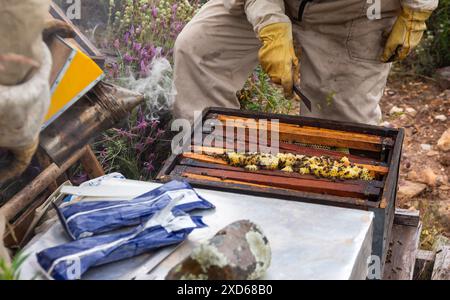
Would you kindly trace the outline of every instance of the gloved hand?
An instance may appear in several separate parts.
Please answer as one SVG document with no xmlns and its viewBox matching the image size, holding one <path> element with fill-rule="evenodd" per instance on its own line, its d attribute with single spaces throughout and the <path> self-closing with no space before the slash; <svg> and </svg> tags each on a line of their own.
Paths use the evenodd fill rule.
<svg viewBox="0 0 450 300">
<path fill-rule="evenodd" d="M 35 139 L 33 142 L 27 145 L 19 147 L 15 147 L 8 149 L 11 153 L 13 157 L 12 161 L 9 163 L 8 167 L 0 170 L 0 183 L 5 180 L 7 180 L 18 176 L 24 172 L 30 163 L 36 151 L 39 144 L 39 139 Z"/>
<path fill-rule="evenodd" d="M 409 7 L 403 6 L 401 14 L 394 25 L 387 42 L 382 57 L 382 62 L 390 62 L 405 59 L 408 55 L 420 42 L 426 29 L 427 29 L 426 22 L 433 12 L 429 10 L 415 10 Z"/>
<path fill-rule="evenodd" d="M 5 0 L 0 0 L 0 12 L 7 16 L 0 20 L 0 31 L 2 38 L 6 42 L 0 44 L 0 148 L 7 150 L 12 156 L 8 166 L 0 169 L 0 182 L 20 175 L 28 166 L 38 146 L 40 131 L 50 103 L 50 94 L 49 79 L 52 65 L 50 52 L 43 40 L 49 44 L 55 34 L 59 35 L 64 38 L 73 37 L 75 34 L 70 26 L 64 22 L 58 20 L 48 19 L 49 0 L 25 0 L 12 2 Z"/>
<path fill-rule="evenodd" d="M 27 81 L 12 86 L 0 84 L 0 148 L 7 150 L 12 156 L 8 166 L 0 168 L 0 181 L 1 182 L 19 175 L 24 171 L 30 162 L 38 145 L 38 137 L 46 114 L 50 103 L 50 95 L 49 78 L 51 70 L 51 54 L 44 42 L 40 41 L 42 49 L 42 57 L 37 59 L 41 65 Z"/>
<path fill-rule="evenodd" d="M 32 59 L 21 55 L 13 54 L 0 55 L 0 72 L 5 69 L 8 62 L 12 62 L 38 70 L 34 74 L 26 83 L 18 84 L 9 87 L 0 85 L 0 96 L 4 94 L 13 95 L 22 87 L 29 90 L 33 91 L 29 97 L 22 97 L 25 93 L 18 94 L 15 101 L 11 101 L 6 97 L 0 101 L 0 108 L 5 108 L 5 111 L 13 111 L 17 113 L 22 112 L 20 117 L 14 116 L 6 116 L 3 118 L 7 124 L 0 123 L 0 146 L 8 150 L 12 155 L 12 159 L 7 168 L 0 169 L 0 182 L 18 176 L 23 173 L 30 163 L 39 143 L 38 137 L 44 117 L 47 112 L 48 105 L 50 97 L 49 90 L 48 81 L 50 73 L 51 59 L 50 54 L 45 45 L 42 41 L 38 41 L 38 47 L 44 50 L 37 52 L 46 54 L 39 59 Z M 43 29 L 43 39 L 49 45 L 55 34 L 67 39 L 76 36 L 72 29 L 67 23 L 57 20 L 46 20 Z"/>
<path fill-rule="evenodd" d="M 292 97 L 293 93 L 293 86 L 300 83 L 300 67 L 298 58 L 296 57 L 293 40 L 292 27 L 291 23 L 274 23 L 261 29 L 259 33 L 259 37 L 263 44 L 263 45 L 259 52 L 259 59 L 263 69 L 275 84 L 280 84 L 283 88 L 286 97 Z"/>
</svg>

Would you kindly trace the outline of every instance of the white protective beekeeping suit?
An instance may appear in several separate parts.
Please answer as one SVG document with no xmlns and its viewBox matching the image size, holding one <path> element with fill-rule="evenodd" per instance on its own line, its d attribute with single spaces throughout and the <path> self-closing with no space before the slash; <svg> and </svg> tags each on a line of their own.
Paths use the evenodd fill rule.
<svg viewBox="0 0 450 300">
<path fill-rule="evenodd" d="M 51 54 L 44 42 L 42 36 L 49 7 L 49 0 L 0 0 L 0 34 L 1 38 L 0 49 L 0 147 L 8 150 L 15 156 L 12 164 L 7 168 L 0 169 L 0 181 L 20 174 L 28 165 L 38 145 L 38 136 L 50 103 L 49 79 L 51 68 Z"/>
<path fill-rule="evenodd" d="M 300 112 L 304 116 L 377 125 L 381 120 L 381 110 L 379 104 L 386 84 L 392 61 L 402 59 L 417 45 L 426 28 L 425 21 L 438 4 L 437 0 L 239 0 L 211 0 L 205 5 L 180 34 L 175 45 L 175 59 L 174 82 L 177 94 L 175 98 L 174 111 L 176 117 L 192 119 L 193 111 L 202 110 L 210 106 L 240 108 L 235 92 L 241 89 L 252 71 L 260 63 L 272 79 L 282 84 L 285 91 L 296 78 L 286 81 L 286 74 L 291 74 L 290 63 L 293 75 L 300 68 L 301 87 L 305 95 L 313 101 L 313 109 L 310 113 L 302 103 Z M 369 18 L 368 13 L 376 2 L 380 4 L 380 18 Z M 300 64 L 289 49 L 293 39 Z"/>
</svg>

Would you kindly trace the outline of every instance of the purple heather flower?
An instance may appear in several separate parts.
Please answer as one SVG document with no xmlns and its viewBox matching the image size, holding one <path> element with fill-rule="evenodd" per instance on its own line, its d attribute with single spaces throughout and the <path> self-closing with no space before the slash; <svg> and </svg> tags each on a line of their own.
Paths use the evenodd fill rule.
<svg viewBox="0 0 450 300">
<path fill-rule="evenodd" d="M 135 149 L 136 149 L 138 153 L 142 153 L 144 151 L 145 147 L 146 146 L 142 143 L 138 143 L 135 145 Z"/>
<path fill-rule="evenodd" d="M 147 137 L 146 141 L 145 139 L 145 144 L 148 145 L 152 145 L 155 141 L 155 139 L 151 137 Z"/>
<path fill-rule="evenodd" d="M 152 14 L 153 18 L 157 18 L 158 17 L 158 13 L 159 11 L 157 7 L 153 6 L 152 9 Z"/>
<path fill-rule="evenodd" d="M 161 123 L 157 120 L 153 120 L 151 125 L 152 129 L 156 129 L 159 125 Z"/>
<path fill-rule="evenodd" d="M 150 125 L 149 124 L 144 118 L 144 120 L 140 120 L 137 124 L 136 128 L 139 130 L 143 130 L 148 129 L 146 128 Z"/>
<path fill-rule="evenodd" d="M 136 136 L 134 135 L 130 132 L 124 129 L 115 129 L 115 130 L 120 137 L 129 138 L 127 139 L 131 139 Z"/>
<path fill-rule="evenodd" d="M 181 32 L 184 27 L 184 24 L 180 22 L 177 22 L 174 27 L 175 33 L 177 35 Z"/>
<path fill-rule="evenodd" d="M 133 50 L 137 52 L 139 52 L 141 50 L 142 46 L 142 44 L 137 42 L 133 42 Z"/>
<path fill-rule="evenodd" d="M 176 3 L 174 4 L 173 4 L 171 9 L 172 11 L 172 17 L 175 18 L 177 14 L 177 12 L 178 4 Z"/>
<path fill-rule="evenodd" d="M 148 53 L 150 59 L 151 59 L 156 56 L 158 52 L 158 48 L 157 47 L 156 49 L 154 45 L 150 45 L 150 46 L 147 53 Z"/>
<path fill-rule="evenodd" d="M 126 33 L 125 31 L 124 37 L 123 39 L 125 44 L 128 45 L 131 35 L 131 34 L 128 30 Z"/>
<path fill-rule="evenodd" d="M 129 64 L 134 61 L 134 58 L 128 53 L 126 53 L 123 57 L 123 61 L 124 59 L 125 63 Z"/>
<path fill-rule="evenodd" d="M 108 154 L 108 150 L 107 149 L 103 149 L 99 154 L 100 158 L 106 158 Z"/>
<path fill-rule="evenodd" d="M 145 77 L 147 76 L 149 72 L 148 67 L 143 59 L 142 61 L 141 59 L 140 66 L 140 75 L 141 77 Z"/>
</svg>

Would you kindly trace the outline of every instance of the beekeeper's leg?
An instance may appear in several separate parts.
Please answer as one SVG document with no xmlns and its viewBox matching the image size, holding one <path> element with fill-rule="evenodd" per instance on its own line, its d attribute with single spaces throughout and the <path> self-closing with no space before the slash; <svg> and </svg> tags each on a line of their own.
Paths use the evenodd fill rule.
<svg viewBox="0 0 450 300">
<path fill-rule="evenodd" d="M 261 45 L 243 11 L 232 15 L 225 8 L 222 0 L 212 0 L 203 6 L 201 10 L 185 28 L 177 39 L 175 46 L 175 59 L 174 82 L 177 94 L 175 98 L 174 113 L 176 118 L 186 118 L 192 120 L 194 111 L 201 111 L 207 107 L 216 107 L 239 108 L 236 92 L 242 88 L 246 80 L 258 63 L 258 51 Z"/>
<path fill-rule="evenodd" d="M 314 102 L 313 111 L 309 112 L 302 103 L 301 114 L 305 116 L 372 124 L 377 124 L 381 121 L 382 115 L 379 103 L 384 91 L 391 64 L 382 63 L 381 59 L 386 37 L 390 31 L 400 9 L 399 0 L 381 1 L 382 8 L 381 19 L 369 20 L 367 13 L 371 7 L 370 1 L 358 0 L 312 2 L 307 5 L 301 22 L 296 22 L 294 29 L 294 37 L 301 45 L 303 52 L 301 58 L 301 69 L 302 87 L 306 95 Z"/>
</svg>

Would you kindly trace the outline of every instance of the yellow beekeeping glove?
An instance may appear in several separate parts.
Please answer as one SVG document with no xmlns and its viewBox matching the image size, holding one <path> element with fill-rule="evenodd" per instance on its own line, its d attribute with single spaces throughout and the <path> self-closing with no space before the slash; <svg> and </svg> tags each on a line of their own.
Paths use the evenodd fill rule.
<svg viewBox="0 0 450 300">
<path fill-rule="evenodd" d="M 420 42 L 426 29 L 427 29 L 426 23 L 433 11 L 417 10 L 407 7 L 403 7 L 402 12 L 394 25 L 387 42 L 382 57 L 382 62 L 390 62 L 405 59 L 408 55 Z"/>
<path fill-rule="evenodd" d="M 292 27 L 291 23 L 274 23 L 261 29 L 259 33 L 259 37 L 263 44 L 263 45 L 259 52 L 259 58 L 262 68 L 269 76 L 274 83 L 282 85 L 286 97 L 291 97 L 293 94 L 293 88 L 294 84 L 299 84 L 300 80 L 300 67 L 298 58 L 296 57 L 293 40 Z"/>
</svg>

